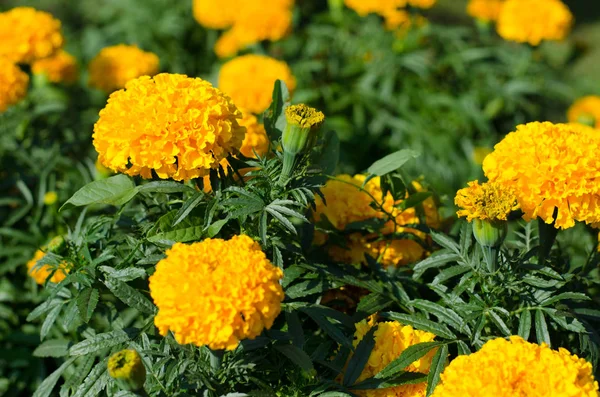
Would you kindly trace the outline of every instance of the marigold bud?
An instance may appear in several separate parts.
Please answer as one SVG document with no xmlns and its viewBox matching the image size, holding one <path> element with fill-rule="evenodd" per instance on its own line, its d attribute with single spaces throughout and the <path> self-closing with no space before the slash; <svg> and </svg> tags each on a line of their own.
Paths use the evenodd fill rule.
<svg viewBox="0 0 600 397">
<path fill-rule="evenodd" d="M 288 106 L 285 112 L 287 123 L 282 136 L 282 144 L 284 151 L 293 154 L 298 154 L 310 150 L 314 145 L 316 141 L 316 132 L 323 122 L 325 117 L 323 113 L 304 104 Z"/>
<path fill-rule="evenodd" d="M 65 247 L 66 243 L 63 237 L 61 236 L 57 236 L 53 238 L 52 238 L 46 247 L 47 251 L 54 252 L 52 253 L 57 253 L 63 249 Z"/>
<path fill-rule="evenodd" d="M 109 374 L 123 390 L 134 391 L 142 389 L 146 379 L 146 370 L 141 360 L 140 356 L 136 350 L 129 349 L 127 350 L 122 350 L 112 355 L 108 361 L 108 368 Z"/>
<path fill-rule="evenodd" d="M 478 219 L 474 219 L 473 224 L 473 233 L 476 240 L 481 246 L 493 248 L 500 246 L 503 242 L 507 234 L 507 222 L 501 221 L 491 221 Z"/>
</svg>

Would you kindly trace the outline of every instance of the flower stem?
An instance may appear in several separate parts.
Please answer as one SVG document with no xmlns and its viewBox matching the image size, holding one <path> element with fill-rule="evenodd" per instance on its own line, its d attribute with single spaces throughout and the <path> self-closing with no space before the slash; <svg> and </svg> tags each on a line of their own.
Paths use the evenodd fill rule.
<svg viewBox="0 0 600 397">
<path fill-rule="evenodd" d="M 554 223 L 550 224 L 545 223 L 542 219 L 538 219 L 539 239 L 539 255 L 538 259 L 540 264 L 544 264 L 548 259 L 553 245 L 556 239 L 558 233 L 558 229 L 554 225 Z"/>
<path fill-rule="evenodd" d="M 292 171 L 294 167 L 296 158 L 296 154 L 292 154 L 288 152 L 283 152 L 283 167 L 280 176 L 279 180 L 279 184 L 283 186 L 287 183 L 290 178 Z"/>
</svg>

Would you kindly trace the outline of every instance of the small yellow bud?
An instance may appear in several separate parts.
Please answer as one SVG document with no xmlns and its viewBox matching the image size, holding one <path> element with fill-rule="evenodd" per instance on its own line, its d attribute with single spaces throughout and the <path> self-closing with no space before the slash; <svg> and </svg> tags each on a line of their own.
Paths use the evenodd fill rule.
<svg viewBox="0 0 600 397">
<path fill-rule="evenodd" d="M 112 355 L 108 361 L 108 370 L 110 375 L 122 389 L 130 391 L 136 391 L 142 389 L 146 379 L 146 370 L 137 351 L 135 350 L 130 349 L 126 350 L 122 350 Z"/>
<path fill-rule="evenodd" d="M 323 113 L 304 104 L 288 106 L 285 111 L 287 124 L 282 137 L 282 144 L 284 151 L 293 154 L 300 153 L 311 149 L 316 140 L 316 131 L 324 121 L 325 117 Z"/>
<path fill-rule="evenodd" d="M 48 191 L 50 192 L 46 192 L 43 199 L 44 204 L 48 206 L 55 204 L 57 201 L 58 197 L 57 193 L 53 191 Z"/>
</svg>

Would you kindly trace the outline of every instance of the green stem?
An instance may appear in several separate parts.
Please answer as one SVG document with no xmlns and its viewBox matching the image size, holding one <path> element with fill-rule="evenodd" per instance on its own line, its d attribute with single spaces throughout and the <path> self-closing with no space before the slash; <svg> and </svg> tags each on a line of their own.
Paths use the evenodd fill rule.
<svg viewBox="0 0 600 397">
<path fill-rule="evenodd" d="M 559 230 L 554 226 L 554 222 L 550 224 L 545 223 L 542 219 L 538 219 L 539 239 L 539 264 L 544 264 L 548 259 L 553 245 L 556 239 Z"/>
<path fill-rule="evenodd" d="M 499 250 L 497 247 L 481 246 L 487 267 L 487 271 L 490 273 L 496 272 L 497 268 L 498 256 Z"/>
<path fill-rule="evenodd" d="M 280 185 L 285 186 L 290 178 L 295 164 L 296 158 L 296 154 L 292 154 L 288 152 L 283 152 L 283 167 L 280 175 L 279 182 Z"/>
</svg>

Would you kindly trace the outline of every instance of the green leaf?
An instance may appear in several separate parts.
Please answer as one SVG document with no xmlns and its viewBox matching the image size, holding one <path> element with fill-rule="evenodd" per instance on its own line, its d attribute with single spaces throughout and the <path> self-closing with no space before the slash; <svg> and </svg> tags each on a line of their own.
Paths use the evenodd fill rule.
<svg viewBox="0 0 600 397">
<path fill-rule="evenodd" d="M 272 102 L 270 106 L 264 114 L 264 126 L 271 142 L 275 142 L 280 138 L 286 123 L 285 119 L 284 110 L 285 105 L 290 102 L 290 93 L 285 83 L 281 80 L 275 80 L 272 98 Z"/>
<path fill-rule="evenodd" d="M 518 335 L 522 337 L 524 340 L 528 340 L 531 330 L 532 321 L 531 314 L 530 310 L 523 310 L 525 311 L 521 312 L 519 320 Z"/>
<path fill-rule="evenodd" d="M 570 292 L 566 292 L 551 297 L 541 302 L 541 306 L 547 306 L 560 301 L 564 300 L 583 301 L 588 301 L 592 299 L 583 293 Z"/>
<path fill-rule="evenodd" d="M 358 344 L 354 353 L 349 361 L 344 374 L 343 381 L 343 386 L 350 386 L 354 384 L 362 372 L 366 364 L 375 345 L 374 334 L 377 329 L 377 326 L 372 327 Z"/>
<path fill-rule="evenodd" d="M 62 205 L 59 211 L 72 207 L 79 206 L 84 206 L 92 204 L 108 204 L 117 206 L 125 204 L 137 194 L 138 190 L 131 178 L 123 174 L 121 174 L 102 180 L 92 182 L 80 189 L 66 202 Z"/>
<path fill-rule="evenodd" d="M 99 298 L 99 290 L 92 288 L 87 288 L 80 293 L 76 298 L 77 306 L 79 311 L 80 317 L 84 323 L 87 323 L 90 319 L 97 305 Z"/>
<path fill-rule="evenodd" d="M 535 314 L 535 320 L 536 336 L 537 340 L 540 344 L 544 342 L 551 348 L 551 342 L 549 333 L 547 325 L 543 311 L 538 309 Z"/>
<path fill-rule="evenodd" d="M 275 349 L 280 352 L 297 365 L 305 371 L 310 371 L 313 369 L 313 365 L 309 355 L 301 349 L 293 345 L 290 344 L 286 345 L 275 345 Z"/>
<path fill-rule="evenodd" d="M 51 393 L 63 372 L 72 364 L 75 358 L 71 358 L 66 361 L 43 381 L 34 393 L 32 397 L 50 397 Z"/>
<path fill-rule="evenodd" d="M 380 311 L 393 303 L 389 298 L 383 295 L 376 293 L 372 293 L 361 298 L 357 307 L 356 319 L 361 319 L 376 312 Z"/>
<path fill-rule="evenodd" d="M 401 211 L 418 206 L 420 204 L 434 194 L 431 192 L 418 192 L 413 194 L 412 194 L 406 199 L 401 201 L 400 204 L 396 205 L 396 208 L 400 209 Z"/>
<path fill-rule="evenodd" d="M 436 353 L 433 357 L 428 376 L 427 383 L 427 388 L 426 395 L 429 396 L 433 393 L 440 380 L 440 376 L 443 371 L 445 367 L 446 360 L 448 355 L 448 345 L 443 345 Z"/>
<path fill-rule="evenodd" d="M 175 226 L 185 219 L 191 212 L 193 210 L 201 203 L 205 195 L 203 191 L 198 191 L 190 198 L 186 201 L 184 203 L 175 216 L 172 226 Z"/>
<path fill-rule="evenodd" d="M 456 253 L 449 252 L 448 250 L 441 250 L 431 255 L 429 258 L 428 258 L 416 264 L 413 269 L 413 278 L 416 279 L 420 278 L 427 270 L 441 266 L 451 262 L 455 262 L 461 259 L 460 255 Z"/>
<path fill-rule="evenodd" d="M 172 226 L 174 220 L 177 214 L 178 210 L 173 210 L 162 216 L 151 229 L 147 232 L 147 240 L 153 243 L 163 245 L 170 246 L 176 242 L 186 242 L 198 240 L 203 236 L 203 223 L 201 219 L 193 216 L 188 217 L 175 226 Z"/>
<path fill-rule="evenodd" d="M 42 341 L 46 336 L 57 319 L 62 309 L 63 305 L 60 305 L 56 306 L 50 311 L 42 324 L 40 332 L 40 337 Z"/>
<path fill-rule="evenodd" d="M 110 275 L 111 278 L 119 280 L 125 282 L 140 278 L 145 278 L 147 274 L 145 270 L 141 268 L 137 268 L 133 267 L 117 270 L 111 267 L 107 266 L 100 266 L 99 269 L 104 272 Z"/>
<path fill-rule="evenodd" d="M 384 317 L 398 321 L 403 324 L 410 325 L 418 329 L 430 332 L 440 337 L 448 339 L 455 339 L 456 335 L 444 325 L 432 321 L 416 315 L 410 315 L 392 312 L 387 312 L 380 314 Z"/>
<path fill-rule="evenodd" d="M 401 353 L 399 357 L 390 363 L 374 377 L 380 379 L 385 378 L 389 378 L 405 370 L 409 365 L 423 357 L 432 350 L 444 344 L 443 342 L 425 342 L 410 346 Z"/>
<path fill-rule="evenodd" d="M 196 192 L 194 188 L 186 185 L 182 183 L 173 181 L 153 181 L 140 186 L 139 185 L 138 191 L 141 193 L 169 193 L 192 192 Z"/>
<path fill-rule="evenodd" d="M 439 232 L 431 231 L 430 233 L 433 240 L 441 246 L 452 251 L 458 255 L 460 255 L 460 246 L 453 239 L 448 236 L 444 234 Z"/>
<path fill-rule="evenodd" d="M 99 396 L 101 391 L 105 388 L 107 383 L 110 378 L 108 373 L 107 362 L 107 358 L 96 365 L 84 381 L 77 389 L 73 397 L 92 397 Z"/>
<path fill-rule="evenodd" d="M 115 296 L 129 306 L 143 313 L 150 314 L 154 314 L 155 310 L 155 306 L 140 292 L 137 289 L 133 288 L 125 283 L 109 277 L 103 282 L 111 291 Z"/>
<path fill-rule="evenodd" d="M 384 389 L 397 386 L 409 384 L 417 384 L 425 382 L 427 378 L 427 375 L 416 372 L 403 372 L 398 375 L 388 378 L 378 378 L 376 377 L 364 380 L 352 386 L 352 390 L 363 390 Z"/>
<path fill-rule="evenodd" d="M 471 351 L 469 347 L 464 341 L 460 340 L 458 340 L 457 343 L 457 351 L 459 355 L 468 355 L 472 352 Z"/>
<path fill-rule="evenodd" d="M 207 236 L 211 238 L 217 235 L 225 224 L 229 221 L 229 217 L 224 219 L 218 220 L 212 223 L 207 229 Z"/>
<path fill-rule="evenodd" d="M 407 149 L 403 149 L 389 155 L 375 162 L 368 168 L 367 172 L 374 175 L 381 176 L 385 175 L 394 171 L 402 167 L 406 162 L 419 156 L 419 153 L 415 151 Z"/>
<path fill-rule="evenodd" d="M 49 299 L 44 302 L 38 306 L 32 311 L 29 314 L 26 319 L 28 321 L 34 321 L 42 315 L 53 308 L 58 305 L 62 305 L 62 301 L 58 299 Z"/>
<path fill-rule="evenodd" d="M 61 340 L 55 339 L 53 340 L 49 340 L 42 343 L 34 350 L 33 355 L 36 357 L 63 357 L 68 355 L 69 347 L 71 343 L 67 340 Z"/>
<path fill-rule="evenodd" d="M 337 167 L 339 161 L 340 153 L 340 142 L 337 133 L 334 131 L 329 130 L 324 133 L 323 144 L 320 159 L 319 157 L 318 164 L 321 169 L 323 174 L 328 175 L 332 175 L 335 171 Z"/>
<path fill-rule="evenodd" d="M 272 208 L 266 207 L 265 210 L 266 211 L 274 217 L 287 229 L 294 234 L 297 234 L 296 228 L 294 226 L 290 221 L 281 214 Z"/>
<path fill-rule="evenodd" d="M 130 340 L 130 335 L 123 330 L 116 330 L 111 332 L 99 334 L 89 339 L 84 340 L 76 344 L 70 348 L 69 353 L 72 356 L 80 356 L 95 352 L 104 349 L 119 345 Z"/>
<path fill-rule="evenodd" d="M 438 304 L 430 301 L 417 299 L 411 302 L 414 307 L 435 316 L 441 321 L 449 325 L 458 331 L 466 334 L 470 336 L 471 333 L 469 328 L 465 321 L 456 312 L 449 308 L 445 308 Z"/>
<path fill-rule="evenodd" d="M 490 317 L 492 321 L 506 337 L 512 335 L 512 333 L 506 324 L 494 310 L 493 309 L 487 312 L 487 313 Z"/>
</svg>

